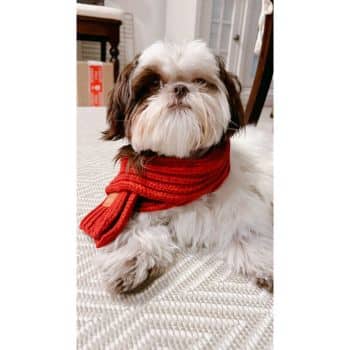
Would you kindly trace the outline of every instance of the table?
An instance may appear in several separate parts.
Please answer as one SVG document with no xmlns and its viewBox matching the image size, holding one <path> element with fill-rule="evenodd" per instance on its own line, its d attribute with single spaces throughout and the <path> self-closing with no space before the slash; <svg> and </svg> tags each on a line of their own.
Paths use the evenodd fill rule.
<svg viewBox="0 0 350 350">
<path fill-rule="evenodd" d="M 77 40 L 93 41 L 97 41 L 101 42 L 101 60 L 106 62 L 106 43 L 109 42 L 111 46 L 110 50 L 111 60 L 109 61 L 113 62 L 114 70 L 114 81 L 116 81 L 119 71 L 119 62 L 118 58 L 119 52 L 118 48 L 120 37 L 120 26 L 123 22 L 121 20 L 108 18 L 96 17 L 81 15 L 77 14 Z"/>
</svg>

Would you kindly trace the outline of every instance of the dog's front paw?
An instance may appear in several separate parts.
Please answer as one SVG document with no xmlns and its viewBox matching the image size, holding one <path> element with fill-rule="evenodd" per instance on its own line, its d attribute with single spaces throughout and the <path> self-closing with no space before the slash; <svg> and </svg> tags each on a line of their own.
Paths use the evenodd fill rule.
<svg viewBox="0 0 350 350">
<path fill-rule="evenodd" d="M 100 250 L 94 259 L 100 272 L 103 283 L 111 293 L 123 293 L 132 291 L 141 285 L 150 278 L 156 277 L 168 267 L 172 262 L 177 248 L 172 241 L 166 227 L 153 227 L 146 230 L 137 230 L 129 231 L 120 236 L 119 240 Z"/>
<path fill-rule="evenodd" d="M 121 267 L 119 275 L 115 275 L 113 279 L 105 279 L 104 282 L 107 290 L 112 293 L 124 293 L 133 289 L 136 281 L 137 259 L 136 257 L 132 259 L 125 261 L 125 263 L 120 265 Z"/>
<path fill-rule="evenodd" d="M 113 294 L 115 293 L 120 294 L 132 291 L 138 287 L 150 277 L 155 277 L 162 272 L 162 268 L 155 264 L 151 256 L 144 256 L 144 253 L 127 260 L 115 261 L 113 265 L 111 265 L 107 268 L 102 268 L 101 272 L 103 283 L 108 291 Z"/>
</svg>

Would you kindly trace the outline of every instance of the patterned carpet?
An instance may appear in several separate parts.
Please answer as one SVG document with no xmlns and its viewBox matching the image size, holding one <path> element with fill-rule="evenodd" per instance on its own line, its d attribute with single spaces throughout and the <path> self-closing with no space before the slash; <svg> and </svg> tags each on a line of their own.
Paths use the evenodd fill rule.
<svg viewBox="0 0 350 350">
<path fill-rule="evenodd" d="M 123 296 L 112 297 L 102 288 L 98 273 L 91 261 L 95 253 L 95 246 L 90 238 L 78 230 L 77 237 L 77 346 L 78 350 L 137 349 L 264 349 L 271 349 L 273 331 L 272 296 L 265 291 L 259 289 L 245 278 L 232 274 L 223 263 L 207 255 L 195 255 L 183 254 L 179 255 L 176 263 L 163 275 L 140 292 Z M 104 129 L 105 108 L 78 108 L 78 169 L 77 190 L 78 202 L 77 215 L 79 220 L 104 198 L 104 186 L 116 175 L 112 159 L 116 152 L 117 143 L 99 141 L 99 132 Z"/>
</svg>

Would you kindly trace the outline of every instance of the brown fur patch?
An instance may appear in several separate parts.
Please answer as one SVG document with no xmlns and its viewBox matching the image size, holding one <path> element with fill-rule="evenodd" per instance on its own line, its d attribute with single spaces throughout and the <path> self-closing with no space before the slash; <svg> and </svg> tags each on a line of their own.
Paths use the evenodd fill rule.
<svg viewBox="0 0 350 350">
<path fill-rule="evenodd" d="M 125 136 L 125 127 L 124 123 L 127 116 L 130 112 L 134 106 L 133 96 L 131 94 L 129 82 L 130 75 L 137 65 L 139 55 L 137 55 L 132 62 L 127 65 L 120 74 L 113 89 L 110 94 L 108 106 L 107 111 L 107 122 L 109 126 L 108 129 L 103 132 L 102 138 L 105 140 L 114 140 L 119 139 Z"/>
<path fill-rule="evenodd" d="M 135 152 L 130 144 L 125 146 L 121 147 L 118 153 L 114 158 L 116 162 L 121 159 L 124 158 L 128 158 L 128 164 L 137 171 L 138 174 L 142 175 L 143 170 L 145 165 L 149 160 L 158 155 L 154 152 L 150 151 L 143 151 L 140 153 Z"/>
<path fill-rule="evenodd" d="M 216 56 L 217 63 L 219 68 L 219 76 L 226 88 L 228 93 L 227 97 L 230 108 L 231 118 L 227 133 L 230 137 L 239 129 L 244 125 L 244 111 L 242 103 L 240 98 L 241 86 L 238 77 L 231 73 L 226 71 L 224 63 L 221 57 Z"/>
<path fill-rule="evenodd" d="M 262 288 L 267 290 L 268 292 L 273 293 L 273 279 L 271 278 L 256 278 L 256 283 L 258 287 Z"/>
</svg>

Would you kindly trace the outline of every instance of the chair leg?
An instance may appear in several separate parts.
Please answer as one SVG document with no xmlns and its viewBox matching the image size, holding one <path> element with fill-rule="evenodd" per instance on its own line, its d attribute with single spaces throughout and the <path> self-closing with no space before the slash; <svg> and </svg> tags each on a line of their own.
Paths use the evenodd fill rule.
<svg viewBox="0 0 350 350">
<path fill-rule="evenodd" d="M 257 124 L 261 114 L 271 82 L 273 73 L 273 14 L 266 16 L 262 47 L 255 77 L 245 112 L 245 124 Z"/>
</svg>

